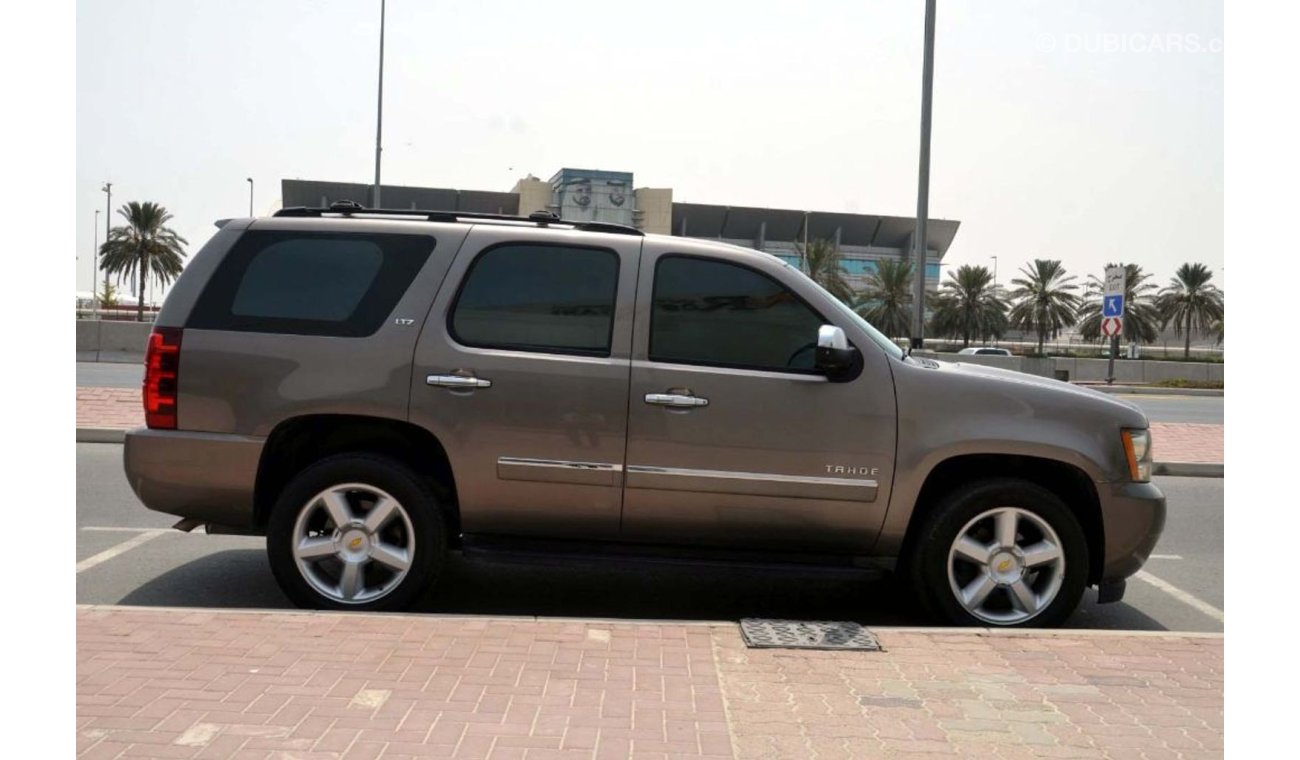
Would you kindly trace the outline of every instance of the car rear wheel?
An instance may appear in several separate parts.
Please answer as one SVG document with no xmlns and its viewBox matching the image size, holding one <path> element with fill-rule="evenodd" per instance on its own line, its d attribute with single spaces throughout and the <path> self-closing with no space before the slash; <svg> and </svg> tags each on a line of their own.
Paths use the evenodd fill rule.
<svg viewBox="0 0 1300 760">
<path fill-rule="evenodd" d="M 931 513 L 919 537 L 912 569 L 917 590 L 929 611 L 950 624 L 998 627 L 1046 627 L 1060 624 L 1076 609 L 1086 585 L 1089 570 L 1086 538 L 1078 519 L 1060 498 L 1047 489 L 1027 481 L 1002 479 L 981 482 L 949 494 Z"/>
<path fill-rule="evenodd" d="M 445 556 L 445 526 L 437 500 L 428 485 L 401 463 L 375 455 L 353 454 L 330 457 L 306 468 L 286 486 L 273 509 L 268 528 L 267 547 L 273 574 L 288 597 L 299 607 L 362 610 L 404 610 L 434 580 Z"/>
</svg>

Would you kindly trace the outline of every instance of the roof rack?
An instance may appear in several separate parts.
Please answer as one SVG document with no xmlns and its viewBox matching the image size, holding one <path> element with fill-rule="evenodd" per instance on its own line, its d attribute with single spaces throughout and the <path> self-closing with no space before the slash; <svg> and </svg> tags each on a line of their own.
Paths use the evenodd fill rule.
<svg viewBox="0 0 1300 760">
<path fill-rule="evenodd" d="M 577 231 L 598 232 L 643 236 L 644 232 L 633 227 L 612 223 L 567 221 L 548 211 L 539 211 L 526 216 L 519 216 L 476 212 L 433 210 L 366 208 L 351 200 L 341 200 L 333 202 L 328 208 L 314 207 L 286 207 L 274 213 L 275 217 L 321 217 L 327 214 L 337 214 L 346 217 L 356 214 L 421 218 L 426 221 L 441 222 L 458 222 L 464 220 L 476 220 L 494 222 L 530 223 L 544 228 L 552 224 L 563 225 Z"/>
</svg>

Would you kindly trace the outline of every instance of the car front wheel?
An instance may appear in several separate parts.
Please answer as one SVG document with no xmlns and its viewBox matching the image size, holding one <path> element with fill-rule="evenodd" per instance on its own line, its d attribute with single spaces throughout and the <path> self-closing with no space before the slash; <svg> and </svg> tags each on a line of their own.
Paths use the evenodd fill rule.
<svg viewBox="0 0 1300 760">
<path fill-rule="evenodd" d="M 920 534 L 913 565 L 914 582 L 928 610 L 951 624 L 997 627 L 1046 627 L 1060 624 L 1077 608 L 1089 575 L 1086 537 L 1076 516 L 1056 494 L 1034 483 L 1012 479 L 982 481 L 949 494 L 929 516 Z"/>
</svg>

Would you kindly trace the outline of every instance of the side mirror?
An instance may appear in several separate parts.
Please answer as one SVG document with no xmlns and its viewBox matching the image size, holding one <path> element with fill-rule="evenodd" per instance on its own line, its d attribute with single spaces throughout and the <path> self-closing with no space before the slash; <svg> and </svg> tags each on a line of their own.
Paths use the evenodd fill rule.
<svg viewBox="0 0 1300 760">
<path fill-rule="evenodd" d="M 824 373 L 830 381 L 842 382 L 853 379 L 861 371 L 861 357 L 857 349 L 850 345 L 842 328 L 831 325 L 822 325 L 818 331 L 815 366 L 818 371 Z"/>
</svg>

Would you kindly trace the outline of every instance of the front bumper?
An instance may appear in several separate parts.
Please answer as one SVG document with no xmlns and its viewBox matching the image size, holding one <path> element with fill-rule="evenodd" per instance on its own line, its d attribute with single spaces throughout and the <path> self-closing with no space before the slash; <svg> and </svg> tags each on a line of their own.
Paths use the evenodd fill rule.
<svg viewBox="0 0 1300 760">
<path fill-rule="evenodd" d="M 236 435 L 138 428 L 126 432 L 123 458 L 127 480 L 138 497 L 149 509 L 212 524 L 235 527 L 251 527 L 255 524 L 254 493 L 258 467 L 265 439 Z"/>
<path fill-rule="evenodd" d="M 1104 553 L 1101 576 L 1101 585 L 1113 584 L 1135 574 L 1149 557 L 1162 532 L 1166 517 L 1166 498 L 1154 483 L 1098 483 L 1104 534 Z"/>
</svg>

